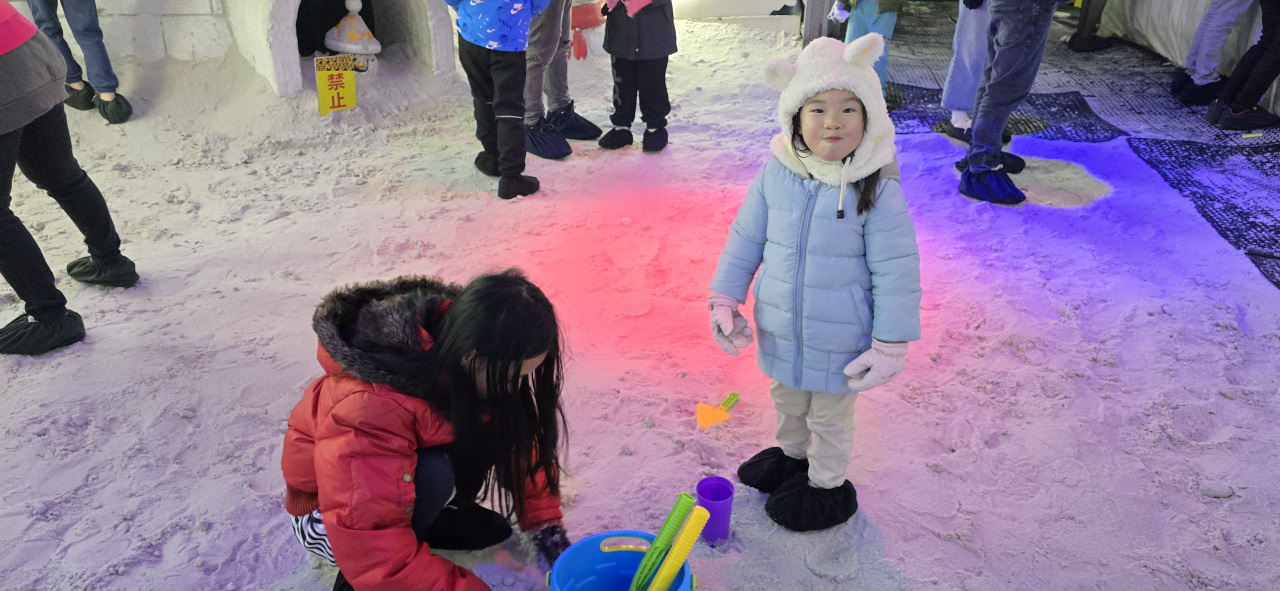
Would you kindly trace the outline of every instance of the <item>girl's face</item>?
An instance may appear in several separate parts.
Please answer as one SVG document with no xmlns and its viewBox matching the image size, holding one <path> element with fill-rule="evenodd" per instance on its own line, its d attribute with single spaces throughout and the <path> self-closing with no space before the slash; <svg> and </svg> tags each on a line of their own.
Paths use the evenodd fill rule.
<svg viewBox="0 0 1280 591">
<path fill-rule="evenodd" d="M 801 135 L 805 144 L 813 154 L 826 161 L 839 162 L 850 154 L 860 145 L 864 135 L 865 125 L 864 105 L 854 94 L 842 89 L 831 89 L 818 94 L 809 99 L 801 109 Z"/>
</svg>

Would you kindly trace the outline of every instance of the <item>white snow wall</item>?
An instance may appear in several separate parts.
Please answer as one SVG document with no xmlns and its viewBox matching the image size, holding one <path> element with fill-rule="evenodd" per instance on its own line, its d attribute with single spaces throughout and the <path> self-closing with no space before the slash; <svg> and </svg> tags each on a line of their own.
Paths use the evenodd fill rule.
<svg viewBox="0 0 1280 591">
<path fill-rule="evenodd" d="M 112 57 L 133 57 L 145 61 L 159 61 L 167 56 L 185 60 L 221 57 L 232 45 L 232 34 L 225 17 L 223 0 L 97 0 L 100 24 L 106 45 Z M 63 29 L 75 53 L 81 55 L 71 30 L 63 17 Z M 25 1 L 12 2 L 24 15 L 31 16 Z"/>
<path fill-rule="evenodd" d="M 1110 0 L 1105 8 L 1099 33 L 1104 36 L 1121 36 L 1149 48 L 1177 64 L 1184 65 L 1196 29 L 1213 0 L 1186 0 L 1153 2 L 1149 0 Z M 1225 43 L 1223 54 L 1223 62 L 1219 67 L 1220 73 L 1230 73 L 1239 59 L 1257 39 L 1261 28 L 1260 11 L 1255 3 Z M 1274 84 L 1263 102 L 1274 113 L 1280 113 L 1280 84 Z"/>
</svg>

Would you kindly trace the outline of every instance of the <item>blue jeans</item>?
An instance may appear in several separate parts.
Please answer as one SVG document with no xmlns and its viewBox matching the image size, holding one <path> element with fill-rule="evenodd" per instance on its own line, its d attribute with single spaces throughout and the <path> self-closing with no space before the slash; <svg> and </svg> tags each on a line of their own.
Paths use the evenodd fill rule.
<svg viewBox="0 0 1280 591">
<path fill-rule="evenodd" d="M 986 64 L 982 80 L 975 96 L 976 113 L 972 130 L 973 138 L 968 154 L 969 172 L 975 174 L 994 168 L 1001 163 L 1002 133 L 1012 112 L 1027 97 L 1036 78 L 1045 49 L 1052 20 L 1058 0 L 986 0 L 990 7 L 990 18 Z"/>
<path fill-rule="evenodd" d="M 75 38 L 85 57 L 89 80 L 97 92 L 115 92 L 119 84 L 111 65 L 103 40 L 95 0 L 61 0 L 64 12 Z M 57 10 L 59 0 L 28 0 L 28 5 L 39 28 L 61 51 L 67 66 L 66 83 L 71 84 L 82 80 L 83 71 L 72 55 L 70 47 L 64 37 Z"/>
<path fill-rule="evenodd" d="M 953 55 L 942 91 L 941 106 L 945 109 L 965 112 L 973 116 L 976 92 L 982 80 L 987 54 L 987 32 L 989 21 L 989 10 L 986 1 L 976 9 L 966 8 L 961 0 L 953 40 Z"/>
<path fill-rule="evenodd" d="M 873 0 L 859 0 L 851 13 L 844 42 L 848 43 L 871 32 L 879 33 L 885 40 L 885 47 L 884 54 L 874 63 L 874 69 L 880 79 L 882 92 L 887 83 L 887 62 L 889 50 L 889 46 L 897 20 L 897 12 L 879 13 L 878 1 Z"/>
</svg>

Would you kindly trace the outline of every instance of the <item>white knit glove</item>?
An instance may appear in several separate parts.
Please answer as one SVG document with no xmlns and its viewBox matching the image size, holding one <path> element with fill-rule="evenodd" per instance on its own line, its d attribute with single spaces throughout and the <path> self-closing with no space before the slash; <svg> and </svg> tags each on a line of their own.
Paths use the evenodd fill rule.
<svg viewBox="0 0 1280 591">
<path fill-rule="evenodd" d="M 851 378 L 848 382 L 849 388 L 856 392 L 863 391 L 886 384 L 893 380 L 903 371 L 909 343 L 886 343 L 873 338 L 871 348 L 856 358 L 845 367 L 843 372 Z"/>
<path fill-rule="evenodd" d="M 737 310 L 739 301 L 732 297 L 719 294 L 714 294 L 708 297 L 708 307 L 710 311 L 710 319 L 713 336 L 718 346 L 726 353 L 736 356 L 739 349 L 745 347 L 751 343 L 753 332 L 747 321 Z"/>
<path fill-rule="evenodd" d="M 848 19 L 850 14 L 841 2 L 834 2 L 828 17 L 830 20 L 834 20 L 838 22 L 844 22 Z"/>
</svg>

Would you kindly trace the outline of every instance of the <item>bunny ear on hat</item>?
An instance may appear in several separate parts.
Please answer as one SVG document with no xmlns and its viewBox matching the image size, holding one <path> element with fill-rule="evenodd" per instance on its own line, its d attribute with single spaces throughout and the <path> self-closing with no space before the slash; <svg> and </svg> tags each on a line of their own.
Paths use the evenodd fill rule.
<svg viewBox="0 0 1280 591">
<path fill-rule="evenodd" d="M 768 66 L 765 73 L 765 82 L 774 89 L 781 91 L 786 89 L 790 83 L 796 72 L 796 66 L 788 61 L 782 60 L 773 60 Z"/>
<path fill-rule="evenodd" d="M 870 68 L 884 52 L 885 42 L 884 37 L 877 33 L 869 33 L 849 43 L 845 49 L 844 54 L 844 61 L 854 66 Z"/>
</svg>

